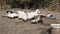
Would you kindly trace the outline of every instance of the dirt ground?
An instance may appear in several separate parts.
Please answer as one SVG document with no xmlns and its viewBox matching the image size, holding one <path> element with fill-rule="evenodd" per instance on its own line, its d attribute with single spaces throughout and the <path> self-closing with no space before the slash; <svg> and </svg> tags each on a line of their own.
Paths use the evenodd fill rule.
<svg viewBox="0 0 60 34">
<path fill-rule="evenodd" d="M 41 24 L 31 24 L 31 22 L 30 21 L 24 22 L 22 20 L 18 20 L 18 18 L 13 19 L 5 18 L 7 17 L 3 17 L 1 16 L 6 14 L 6 12 L 4 11 L 0 11 L 0 34 L 49 34 L 47 31 L 48 28 L 49 30 L 50 26 L 48 26 Z M 43 18 L 43 20 L 44 24 L 49 23 L 54 23 L 52 22 L 56 23 L 60 23 L 60 13 L 56 11 L 52 12 L 54 11 L 42 10 L 41 8 L 41 13 L 45 14 L 50 13 L 56 16 L 56 19 L 47 19 Z"/>
</svg>

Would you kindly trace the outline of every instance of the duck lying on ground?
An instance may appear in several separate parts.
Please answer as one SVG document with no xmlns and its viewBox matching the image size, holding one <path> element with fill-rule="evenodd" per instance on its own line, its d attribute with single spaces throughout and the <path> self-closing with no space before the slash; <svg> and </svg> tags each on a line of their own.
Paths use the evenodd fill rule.
<svg viewBox="0 0 60 34">
<path fill-rule="evenodd" d="M 18 18 L 20 19 L 27 20 L 27 14 L 23 11 L 18 11 Z"/>
<path fill-rule="evenodd" d="M 43 24 L 43 21 L 41 16 L 36 16 L 35 19 L 34 19 L 30 21 L 34 24 L 40 23 Z"/>
<path fill-rule="evenodd" d="M 54 19 L 57 18 L 53 15 L 49 13 L 49 14 L 46 15 L 46 18 L 50 18 Z"/>
<path fill-rule="evenodd" d="M 36 16 L 40 13 L 40 10 L 38 9 L 36 9 L 34 13 L 33 11 L 29 13 L 26 14 L 28 15 L 27 18 L 30 19 L 34 18 Z"/>
<path fill-rule="evenodd" d="M 7 15 L 3 16 L 6 17 L 13 18 L 18 17 L 18 14 L 12 11 L 6 11 Z"/>
</svg>

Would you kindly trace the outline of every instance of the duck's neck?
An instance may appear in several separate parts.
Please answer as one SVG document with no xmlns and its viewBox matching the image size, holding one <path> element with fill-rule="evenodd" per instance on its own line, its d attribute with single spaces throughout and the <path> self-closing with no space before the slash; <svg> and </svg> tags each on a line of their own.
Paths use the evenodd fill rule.
<svg viewBox="0 0 60 34">
<path fill-rule="evenodd" d="M 36 13 L 40 10 L 36 9 Z"/>
</svg>

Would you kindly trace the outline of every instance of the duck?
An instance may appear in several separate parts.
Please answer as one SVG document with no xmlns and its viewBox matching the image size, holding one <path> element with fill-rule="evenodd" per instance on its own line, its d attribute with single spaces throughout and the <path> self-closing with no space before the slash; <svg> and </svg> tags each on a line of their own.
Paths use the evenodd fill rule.
<svg viewBox="0 0 60 34">
<path fill-rule="evenodd" d="M 39 8 L 38 10 L 37 8 L 34 12 L 32 11 L 29 13 L 26 14 L 28 15 L 27 18 L 30 19 L 31 19 L 35 17 L 36 15 L 37 17 L 40 12 Z"/>
<path fill-rule="evenodd" d="M 12 11 L 6 11 L 7 15 L 6 16 L 10 18 L 14 18 L 18 16 L 18 14 Z"/>
<path fill-rule="evenodd" d="M 24 11 L 20 10 L 22 11 L 18 11 L 18 18 L 20 19 L 27 20 L 27 15 Z"/>
<path fill-rule="evenodd" d="M 48 13 L 46 16 L 46 18 L 57 18 L 52 14 Z"/>
</svg>

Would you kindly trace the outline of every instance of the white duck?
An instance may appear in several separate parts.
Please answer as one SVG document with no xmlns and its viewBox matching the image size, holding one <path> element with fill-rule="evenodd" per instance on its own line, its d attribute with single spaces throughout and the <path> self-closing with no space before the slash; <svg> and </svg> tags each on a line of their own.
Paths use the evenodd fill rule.
<svg viewBox="0 0 60 34">
<path fill-rule="evenodd" d="M 50 13 L 46 15 L 46 18 L 56 18 L 51 14 Z"/>
<path fill-rule="evenodd" d="M 18 14 L 13 12 L 14 11 L 7 11 L 7 17 L 13 18 L 18 16 Z"/>
<path fill-rule="evenodd" d="M 27 20 L 27 14 L 23 11 L 18 11 L 18 18 L 22 18 L 23 20 Z"/>
<path fill-rule="evenodd" d="M 40 13 L 39 9 L 36 9 L 35 12 L 26 13 L 28 14 L 28 19 L 30 19 L 36 16 Z"/>
<path fill-rule="evenodd" d="M 30 21 L 32 22 L 35 23 L 39 23 L 37 22 L 40 21 L 40 16 L 38 16 L 34 19 Z"/>
</svg>

